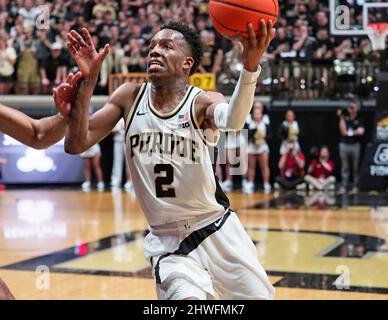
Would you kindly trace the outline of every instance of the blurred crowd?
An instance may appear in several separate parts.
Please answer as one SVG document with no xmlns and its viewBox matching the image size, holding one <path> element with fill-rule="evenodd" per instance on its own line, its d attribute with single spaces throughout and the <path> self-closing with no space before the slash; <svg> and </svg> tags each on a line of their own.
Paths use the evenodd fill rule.
<svg viewBox="0 0 388 320">
<path fill-rule="evenodd" d="M 66 45 L 66 34 L 72 29 L 79 31 L 85 25 L 92 35 L 95 45 L 99 50 L 108 42 L 111 46 L 111 51 L 102 68 L 96 94 L 108 94 L 108 76 L 113 73 L 144 72 L 149 40 L 164 22 L 172 20 L 185 22 L 197 29 L 203 41 L 205 49 L 200 72 L 212 72 L 217 74 L 220 91 L 233 87 L 241 67 L 240 59 L 241 47 L 238 42 L 233 42 L 219 36 L 214 29 L 208 15 L 208 1 L 200 0 L 138 0 L 134 1 L 86 0 L 0 0 L 0 94 L 25 94 L 50 93 L 53 86 L 58 85 L 75 66 L 68 53 Z M 262 94 L 271 93 L 292 92 L 303 97 L 318 97 L 323 89 L 328 96 L 336 94 L 330 81 L 334 72 L 340 83 L 349 83 L 349 76 L 355 76 L 354 87 L 358 83 L 372 86 L 364 92 L 368 96 L 373 85 L 374 65 L 379 53 L 373 52 L 368 37 L 334 37 L 330 35 L 329 25 L 328 0 L 279 0 L 280 12 L 277 24 L 277 34 L 262 62 L 263 68 L 259 89 Z M 351 18 L 358 22 L 361 14 L 361 8 L 356 1 L 340 0 L 352 7 Z M 378 15 L 371 17 L 371 21 L 381 21 L 382 17 Z M 343 91 L 350 91 L 347 86 Z"/>
<path fill-rule="evenodd" d="M 359 177 L 360 161 L 362 157 L 361 150 L 362 140 L 365 134 L 364 118 L 359 114 L 360 106 L 358 99 L 352 98 L 348 100 L 346 108 L 337 110 L 339 134 L 338 157 L 340 161 L 336 163 L 332 160 L 333 152 L 328 145 L 315 145 L 310 150 L 306 150 L 300 140 L 303 130 L 293 110 L 289 109 L 284 115 L 284 119 L 276 129 L 271 122 L 271 118 L 265 105 L 258 101 L 253 104 L 251 112 L 246 121 L 244 129 L 238 132 L 231 131 L 227 132 L 223 143 L 218 143 L 219 149 L 225 149 L 225 157 L 219 157 L 217 168 L 217 173 L 224 191 L 229 192 L 239 188 L 235 183 L 234 174 L 242 177 L 242 192 L 248 194 L 256 192 L 258 184 L 257 177 L 261 176 L 260 185 L 264 193 L 277 192 L 283 190 L 296 190 L 303 193 L 312 191 L 321 195 L 334 194 L 335 190 L 339 194 L 355 194 L 359 192 Z M 277 167 L 273 172 L 269 162 L 271 152 L 274 156 L 273 160 L 277 161 Z M 273 140 L 277 136 L 281 142 L 279 150 L 274 150 Z M 334 172 L 336 166 L 340 167 L 340 181 L 338 185 Z M 233 169 L 238 167 L 242 170 L 239 172 Z M 333 137 L 333 132 L 328 133 Z"/>
</svg>

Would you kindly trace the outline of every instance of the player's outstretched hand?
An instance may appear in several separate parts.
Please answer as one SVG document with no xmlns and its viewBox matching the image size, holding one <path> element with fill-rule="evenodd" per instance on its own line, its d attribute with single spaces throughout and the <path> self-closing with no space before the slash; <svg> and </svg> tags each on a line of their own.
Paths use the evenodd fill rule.
<svg viewBox="0 0 388 320">
<path fill-rule="evenodd" d="M 245 38 L 240 35 L 239 34 L 239 38 L 242 43 L 244 48 L 242 56 L 244 67 L 247 71 L 253 72 L 257 70 L 261 57 L 268 47 L 275 35 L 276 31 L 271 20 L 267 20 L 267 24 L 263 18 L 259 22 L 259 31 L 257 35 L 255 32 L 252 23 L 248 23 L 249 38 Z"/>
<path fill-rule="evenodd" d="M 100 70 L 101 65 L 103 61 L 109 52 L 109 44 L 106 44 L 101 52 L 97 52 L 93 43 L 92 38 L 90 34 L 86 28 L 82 28 L 83 38 L 79 33 L 74 30 L 70 31 L 67 35 L 68 42 L 67 46 L 71 55 L 72 55 L 84 77 L 89 77 L 87 76 L 93 75 L 97 77 Z"/>
<path fill-rule="evenodd" d="M 65 82 L 61 83 L 58 87 L 53 89 L 53 96 L 56 107 L 59 113 L 64 117 L 68 117 L 70 113 L 72 104 L 74 103 L 79 89 L 80 81 L 83 76 L 79 70 L 74 76 L 72 72 L 69 74 Z"/>
</svg>

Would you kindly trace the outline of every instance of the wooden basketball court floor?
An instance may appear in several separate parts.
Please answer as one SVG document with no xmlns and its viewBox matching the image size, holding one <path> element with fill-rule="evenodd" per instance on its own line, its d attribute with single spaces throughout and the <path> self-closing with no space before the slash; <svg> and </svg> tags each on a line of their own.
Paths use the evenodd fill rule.
<svg viewBox="0 0 388 320">
<path fill-rule="evenodd" d="M 17 299 L 156 299 L 150 268 L 143 255 L 143 240 L 148 228 L 135 195 L 120 192 L 86 193 L 76 190 L 54 189 L 7 190 L 0 193 L 0 276 L 7 284 Z M 237 192 L 229 194 L 232 205 L 255 243 L 261 260 L 277 290 L 276 299 L 388 299 L 388 194 L 328 195 L 324 194 L 300 195 L 293 193 L 267 196 L 259 193 L 249 196 Z"/>
</svg>

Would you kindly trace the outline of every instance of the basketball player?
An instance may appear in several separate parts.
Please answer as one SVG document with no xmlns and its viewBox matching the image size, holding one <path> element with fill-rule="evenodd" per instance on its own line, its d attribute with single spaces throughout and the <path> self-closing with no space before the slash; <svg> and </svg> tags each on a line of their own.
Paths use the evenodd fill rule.
<svg viewBox="0 0 388 320">
<path fill-rule="evenodd" d="M 66 81 L 53 90 L 54 99 L 56 104 L 61 112 L 56 115 L 50 117 L 46 117 L 38 120 L 34 119 L 15 109 L 6 106 L 0 103 L 0 131 L 10 136 L 24 144 L 37 149 L 45 149 L 59 141 L 64 137 L 67 126 L 67 119 L 63 115 L 67 113 L 71 105 L 70 101 L 76 97 L 71 97 L 68 95 L 75 91 L 75 86 L 77 86 L 82 76 L 81 72 L 77 72 L 74 76 L 71 72 L 68 76 Z"/>
<path fill-rule="evenodd" d="M 220 93 L 206 92 L 189 85 L 189 77 L 201 63 L 202 47 L 198 34 L 185 24 L 171 22 L 161 28 L 150 41 L 148 60 L 148 73 L 150 82 L 141 85 L 126 83 L 113 92 L 106 104 L 89 118 L 89 104 L 102 62 L 110 50 L 107 44 L 99 54 L 95 49 L 89 32 L 83 27 L 83 37 L 75 31 L 68 33 L 68 48 L 84 76 L 69 118 L 69 129 L 66 134 L 65 149 L 68 153 L 75 154 L 81 153 L 105 137 L 123 116 L 126 122 L 126 150 L 135 192 L 150 226 L 150 232 L 145 239 L 145 254 L 152 267 L 159 299 L 204 299 L 213 297 L 217 294 L 221 299 L 273 299 L 274 289 L 258 259 L 256 248 L 233 211 L 229 209 L 229 203 L 215 179 L 207 145 L 213 146 L 217 143 L 218 130 L 237 130 L 241 129 L 253 103 L 255 89 L 260 70 L 259 61 L 276 32 L 271 23 L 261 20 L 258 36 L 254 32 L 252 24 L 248 24 L 249 39 L 240 38 L 244 46 L 243 59 L 244 68 L 229 103 Z"/>
<path fill-rule="evenodd" d="M 67 126 L 67 117 L 60 113 L 54 116 L 43 118 L 38 120 L 34 119 L 15 109 L 0 104 L 0 131 L 29 146 L 38 149 L 44 149 L 54 144 L 59 141 L 64 137 Z M 75 98 L 68 95 L 77 91 L 76 87 L 82 77 L 82 73 L 78 72 L 74 75 L 70 73 L 66 81 L 53 91 L 55 103 L 62 112 L 65 114 L 71 105 L 71 100 Z M 3 281 L 0 278 L 0 300 L 13 300 L 14 298 L 10 291 Z"/>
</svg>

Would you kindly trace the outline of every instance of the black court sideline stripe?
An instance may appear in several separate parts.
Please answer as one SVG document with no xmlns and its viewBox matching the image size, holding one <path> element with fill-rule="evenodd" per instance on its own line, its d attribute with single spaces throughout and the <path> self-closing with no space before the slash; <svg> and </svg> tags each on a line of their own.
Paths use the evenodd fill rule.
<svg viewBox="0 0 388 320">
<path fill-rule="evenodd" d="M 127 138 L 127 134 L 131 124 L 136 112 L 137 108 L 141 101 L 146 90 L 147 85 L 146 83 L 142 85 L 135 99 L 136 104 L 132 106 L 132 113 L 130 119 L 128 120 L 127 127 L 124 137 Z"/>
<path fill-rule="evenodd" d="M 230 215 L 231 211 L 229 210 L 225 215 L 209 225 L 201 229 L 197 230 L 192 233 L 180 243 L 179 247 L 176 251 L 172 253 L 168 253 L 160 256 L 154 268 L 155 274 L 156 283 L 160 284 L 161 282 L 159 271 L 160 269 L 160 264 L 161 260 L 173 254 L 178 255 L 188 255 L 192 251 L 197 248 L 200 244 L 202 242 L 208 237 L 220 229 L 226 221 Z M 221 220 L 221 221 L 218 225 L 217 223 Z"/>
</svg>

